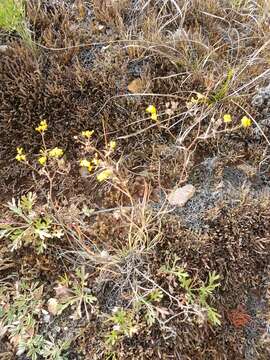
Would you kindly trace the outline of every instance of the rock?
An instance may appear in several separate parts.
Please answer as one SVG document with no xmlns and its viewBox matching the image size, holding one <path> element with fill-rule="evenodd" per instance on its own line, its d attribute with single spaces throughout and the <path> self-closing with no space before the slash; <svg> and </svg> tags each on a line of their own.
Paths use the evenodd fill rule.
<svg viewBox="0 0 270 360">
<path fill-rule="evenodd" d="M 49 313 L 54 314 L 52 315 L 57 315 L 58 311 L 58 307 L 59 303 L 57 299 L 55 298 L 50 298 L 47 303 L 47 306 Z"/>
<path fill-rule="evenodd" d="M 192 198 L 195 192 L 195 188 L 193 185 L 189 184 L 188 184 L 184 186 L 172 191 L 168 198 L 169 203 L 174 206 L 183 207 L 186 203 L 186 202 Z"/>
<path fill-rule="evenodd" d="M 4 53 L 8 51 L 10 47 L 6 45 L 0 45 L 0 53 Z"/>
</svg>

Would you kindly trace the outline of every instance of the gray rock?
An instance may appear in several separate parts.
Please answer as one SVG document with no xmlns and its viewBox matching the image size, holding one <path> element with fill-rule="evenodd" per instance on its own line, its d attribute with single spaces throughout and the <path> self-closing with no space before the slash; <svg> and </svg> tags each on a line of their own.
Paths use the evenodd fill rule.
<svg viewBox="0 0 270 360">
<path fill-rule="evenodd" d="M 179 207 L 183 207 L 187 202 L 187 201 L 191 199 L 195 193 L 195 188 L 193 185 L 189 184 L 188 184 L 184 186 L 172 191 L 170 195 L 168 196 L 168 200 L 171 205 Z"/>
</svg>

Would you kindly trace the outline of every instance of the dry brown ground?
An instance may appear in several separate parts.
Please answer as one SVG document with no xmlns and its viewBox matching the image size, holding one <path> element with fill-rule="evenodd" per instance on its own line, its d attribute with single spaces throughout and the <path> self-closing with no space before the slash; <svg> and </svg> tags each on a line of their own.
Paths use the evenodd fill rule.
<svg viewBox="0 0 270 360">
<path fill-rule="evenodd" d="M 265 1 L 172 0 L 168 1 L 129 0 L 55 1 L 28 2 L 27 16 L 36 46 L 32 52 L 15 34 L 1 34 L 2 44 L 8 44 L 8 50 L 0 53 L 0 199 L 2 204 L 29 191 L 37 192 L 40 211 L 51 211 L 66 231 L 64 239 L 50 245 L 42 255 L 37 255 L 31 246 L 11 252 L 8 246 L 10 240 L 2 238 L 0 249 L 0 284 L 3 288 L 2 304 L 8 299 L 12 302 L 16 282 L 25 281 L 43 284 L 43 307 L 52 296 L 59 277 L 66 273 L 72 278 L 75 268 L 83 265 L 89 274 L 87 286 L 98 299 L 98 309 L 90 317 L 71 320 L 68 311 L 47 324 L 39 318 L 35 331 L 57 340 L 67 336 L 74 340 L 67 354 L 67 359 L 110 359 L 103 339 L 111 326 L 105 319 L 115 306 L 130 309 L 132 300 L 138 292 L 158 286 L 164 290 L 163 299 L 158 305 L 166 314 L 150 328 L 144 321 L 142 311 L 134 316 L 140 330 L 131 337 L 123 337 L 113 349 L 117 359 L 269 360 L 269 283 L 270 201 L 269 188 L 270 90 L 266 90 L 269 83 L 270 39 L 269 4 Z M 180 284 L 159 269 L 172 263 L 175 258 L 197 282 L 206 280 L 209 273 L 215 271 L 220 275 L 221 286 L 217 289 L 211 302 L 221 316 L 221 326 L 213 326 L 205 319 L 200 323 L 191 315 L 187 318 L 173 298 L 186 303 Z M 85 129 L 95 129 L 94 144 L 100 150 L 108 139 L 115 139 L 118 145 L 113 158 L 132 200 L 109 183 L 97 183 L 93 177 L 80 177 L 78 162 L 82 153 L 75 136 Z M 46 119 L 49 126 L 46 136 L 47 146 L 62 146 L 70 171 L 56 178 L 53 190 L 54 208 L 48 207 L 44 193 L 49 184 L 42 178 L 33 178 L 31 170 L 14 160 L 17 146 L 23 146 L 32 161 L 40 149 L 40 138 L 34 129 L 40 119 Z M 166 201 L 166 196 L 172 188 L 191 182 L 196 188 L 195 196 L 181 209 L 172 209 Z M 231 113 L 236 124 L 244 114 L 253 119 L 252 128 L 231 130 L 223 124 L 215 128 L 224 113 Z M 26 355 L 17 356 L 8 332 L 1 338 L 0 357 L 4 359 L 29 359 Z M 211 103 L 201 103 L 190 110 L 186 104 L 196 92 L 204 94 Z M 156 104 L 160 120 L 154 123 L 144 111 L 149 104 Z M 225 92 L 221 95 L 228 74 L 233 69 L 233 75 Z M 89 218 L 82 213 L 83 204 L 94 210 Z M 4 221 L 11 219 L 5 208 L 1 206 Z M 108 258 L 100 259 L 100 251 L 106 251 Z M 171 112 L 165 110 L 173 106 L 172 101 L 178 104 Z"/>
</svg>

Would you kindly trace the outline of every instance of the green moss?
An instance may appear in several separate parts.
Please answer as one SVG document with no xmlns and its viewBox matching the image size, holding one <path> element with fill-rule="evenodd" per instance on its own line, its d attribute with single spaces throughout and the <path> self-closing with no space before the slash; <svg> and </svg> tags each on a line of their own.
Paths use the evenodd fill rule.
<svg viewBox="0 0 270 360">
<path fill-rule="evenodd" d="M 9 32 L 16 31 L 22 38 L 27 44 L 31 43 L 31 37 L 30 32 L 26 26 L 25 7 L 23 0 L 2 0 L 0 4 L 0 28 L 1 28 Z"/>
</svg>

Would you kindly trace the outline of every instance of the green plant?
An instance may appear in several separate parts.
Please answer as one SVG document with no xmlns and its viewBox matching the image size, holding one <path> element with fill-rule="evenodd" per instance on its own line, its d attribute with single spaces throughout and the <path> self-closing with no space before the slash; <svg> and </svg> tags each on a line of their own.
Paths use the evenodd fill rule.
<svg viewBox="0 0 270 360">
<path fill-rule="evenodd" d="M 0 223 L 0 238 L 7 237 L 12 241 L 11 248 L 12 251 L 16 250 L 24 246 L 32 245 L 34 247 L 38 254 L 43 253 L 47 246 L 46 239 L 59 238 L 63 237 L 63 232 L 55 225 L 53 223 L 52 219 L 47 215 L 40 214 L 34 207 L 37 199 L 36 195 L 30 192 L 17 201 L 13 198 L 11 202 L 9 202 L 7 206 L 13 216 L 13 220 Z"/>
<path fill-rule="evenodd" d="M 32 44 L 30 31 L 27 27 L 26 23 L 25 8 L 25 4 L 23 0 L 1 0 L 0 7 L 0 28 L 1 28 L 9 32 L 15 31 L 21 36 L 24 41 L 30 45 Z"/>
<path fill-rule="evenodd" d="M 71 343 L 71 340 L 59 340 L 56 342 L 57 343 L 46 340 L 44 344 L 42 349 L 41 354 L 45 359 L 54 360 L 67 360 L 68 358 L 67 356 L 62 353 L 66 352 L 69 348 Z"/>
<path fill-rule="evenodd" d="M 162 270 L 163 272 L 168 273 L 176 277 L 178 280 L 182 289 L 185 290 L 185 296 L 187 304 L 198 304 L 203 311 L 206 311 L 209 322 L 214 325 L 221 325 L 220 318 L 221 317 L 215 309 L 209 305 L 209 299 L 211 299 L 216 288 L 220 286 L 219 279 L 219 275 L 214 272 L 210 272 L 208 276 L 208 281 L 204 282 L 196 283 L 196 281 L 190 277 L 183 267 L 176 266 L 176 262 L 180 259 L 176 258 L 174 262 L 172 267 L 163 267 Z"/>
<path fill-rule="evenodd" d="M 208 281 L 207 283 L 203 283 L 198 289 L 199 295 L 199 302 L 202 307 L 206 308 L 207 312 L 208 320 L 214 325 L 219 325 L 221 324 L 220 319 L 221 316 L 217 313 L 216 309 L 212 307 L 208 304 L 208 299 L 212 297 L 214 292 L 216 288 L 220 286 L 219 279 L 219 275 L 214 272 L 210 272 L 208 276 Z"/>
<path fill-rule="evenodd" d="M 33 360 L 37 360 L 39 357 L 39 355 L 42 355 L 42 350 L 45 344 L 45 340 L 43 336 L 41 335 L 36 335 L 25 341 L 23 340 L 19 345 L 17 354 L 21 354 L 25 352 L 27 353 L 27 357 L 28 356 Z"/>
<path fill-rule="evenodd" d="M 60 284 L 56 290 L 61 293 L 66 295 L 59 299 L 59 304 L 57 299 L 56 303 L 57 305 L 56 313 L 61 314 L 67 307 L 71 307 L 75 306 L 75 311 L 72 317 L 77 319 L 82 317 L 82 307 L 85 311 L 87 319 L 89 319 L 89 315 L 87 307 L 89 304 L 92 310 L 93 308 L 93 304 L 97 301 L 96 297 L 92 295 L 87 287 L 87 281 L 89 274 L 86 273 L 84 267 L 76 269 L 76 277 L 71 283 L 70 287 L 68 288 L 69 280 L 65 279 L 65 284 L 63 285 Z"/>
<path fill-rule="evenodd" d="M 29 284 L 25 282 L 20 282 L 12 295 L 6 295 L 4 291 L 1 295 L 0 319 L 9 335 L 13 344 L 17 346 L 18 350 L 18 353 L 22 353 L 26 351 L 30 351 L 31 359 L 36 360 L 36 356 L 41 339 L 34 336 L 37 323 L 37 319 L 43 304 L 42 297 L 43 291 L 43 287 L 36 283 Z"/>
<path fill-rule="evenodd" d="M 80 136 L 75 137 L 82 146 L 82 154 L 84 158 L 80 159 L 79 163 L 80 169 L 80 173 L 83 177 L 92 176 L 94 171 L 96 176 L 96 181 L 101 182 L 111 180 L 113 185 L 119 190 L 129 197 L 132 202 L 132 198 L 126 186 L 126 181 L 121 176 L 115 163 L 111 157 L 115 150 L 117 145 L 116 141 L 112 140 L 107 143 L 107 140 L 103 150 L 99 151 L 92 140 L 92 136 L 95 130 L 86 130 L 81 132 Z M 45 175 L 49 183 L 48 199 L 51 204 L 53 204 L 52 192 L 53 188 L 54 180 L 57 174 L 63 174 L 68 173 L 70 166 L 66 162 L 64 158 L 64 149 L 57 147 L 51 149 L 47 147 L 45 140 L 45 134 L 48 129 L 48 125 L 46 120 L 41 120 L 35 129 L 41 136 L 41 146 L 36 162 L 30 162 L 26 153 L 23 147 L 17 147 L 17 153 L 15 159 L 19 162 L 23 163 L 35 173 L 39 175 Z"/>
<path fill-rule="evenodd" d="M 38 328 L 40 314 L 44 305 L 43 296 L 43 286 L 36 282 L 35 283 L 22 282 L 17 284 L 16 288 L 12 293 L 9 288 L 8 291 L 3 288 L 0 294 L 0 323 L 5 332 L 9 337 L 11 342 L 17 349 L 17 354 L 18 356 L 24 353 L 32 360 L 40 359 L 41 356 L 46 359 L 53 360 L 63 360 L 67 358 L 61 354 L 69 348 L 71 341 L 66 339 L 60 341 L 54 342 L 48 340 L 42 335 L 36 333 Z"/>
<path fill-rule="evenodd" d="M 124 336 L 131 337 L 138 331 L 138 328 L 135 322 L 134 315 L 135 315 L 133 311 L 132 310 L 116 309 L 111 317 L 109 317 L 108 322 L 112 323 L 113 329 L 106 336 L 106 344 L 109 346 L 113 346 L 118 342 L 120 338 Z"/>
<path fill-rule="evenodd" d="M 186 104 L 188 108 L 189 109 L 190 109 L 195 105 L 201 105 L 205 104 L 209 106 L 210 107 L 215 103 L 220 101 L 225 98 L 228 93 L 229 89 L 229 87 L 233 78 L 234 72 L 231 68 L 227 74 L 226 78 L 215 92 L 207 96 L 203 94 L 196 92 L 196 97 L 191 97 L 190 102 L 189 100 Z"/>
<path fill-rule="evenodd" d="M 159 316 L 159 314 L 158 310 L 155 305 L 155 304 L 160 302 L 163 298 L 163 294 L 161 290 L 155 289 L 154 289 L 146 296 L 140 298 L 135 304 L 135 308 L 137 311 L 142 310 L 144 311 L 144 317 L 148 325 L 151 326 L 156 322 Z"/>
<path fill-rule="evenodd" d="M 236 9 L 241 9 L 247 6 L 249 0 L 231 0 L 232 6 L 233 7 L 238 8 Z"/>
<path fill-rule="evenodd" d="M 209 102 L 210 104 L 215 103 L 222 100 L 228 93 L 229 87 L 231 82 L 233 78 L 234 73 L 233 69 L 230 69 L 228 72 L 225 80 L 220 87 L 214 94 L 209 96 Z"/>
</svg>

